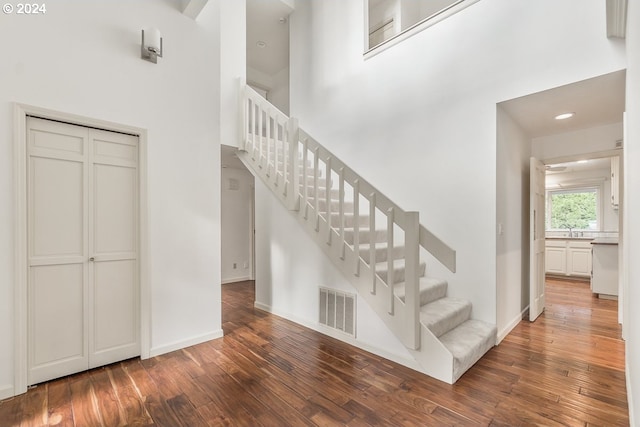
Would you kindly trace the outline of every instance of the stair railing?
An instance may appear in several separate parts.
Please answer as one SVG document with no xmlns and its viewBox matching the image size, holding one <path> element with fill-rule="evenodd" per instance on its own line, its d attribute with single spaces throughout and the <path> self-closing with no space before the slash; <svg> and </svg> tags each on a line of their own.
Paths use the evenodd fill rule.
<svg viewBox="0 0 640 427">
<path fill-rule="evenodd" d="M 339 244 L 339 262 L 351 262 L 352 274 L 370 278 L 369 293 L 386 299 L 386 310 L 389 316 L 395 316 L 399 309 L 406 329 L 399 336 L 408 348 L 418 349 L 420 345 L 419 249 L 423 247 L 451 271 L 455 272 L 456 252 L 420 224 L 418 212 L 404 210 L 387 197 L 299 127 L 296 119 L 289 118 L 250 87 L 246 85 L 242 92 L 243 138 L 240 149 L 246 152 L 253 168 L 291 210 L 303 210 L 302 214 L 307 221 L 310 215 L 316 232 L 320 231 L 322 222 L 328 245 Z M 405 301 L 398 300 L 393 291 L 396 274 L 395 260 L 404 260 Z M 386 243 L 386 254 L 379 257 L 386 259 L 386 277 L 375 270 L 379 253 L 376 243 Z M 368 255 L 361 250 L 367 236 L 369 240 Z M 367 224 L 361 226 L 361 220 L 366 218 L 365 209 L 369 210 Z M 348 214 L 352 216 L 352 227 L 346 227 Z M 333 223 L 334 213 L 337 218 L 337 226 Z M 332 196 L 337 196 L 337 206 Z M 378 218 L 382 224 L 376 224 Z"/>
</svg>

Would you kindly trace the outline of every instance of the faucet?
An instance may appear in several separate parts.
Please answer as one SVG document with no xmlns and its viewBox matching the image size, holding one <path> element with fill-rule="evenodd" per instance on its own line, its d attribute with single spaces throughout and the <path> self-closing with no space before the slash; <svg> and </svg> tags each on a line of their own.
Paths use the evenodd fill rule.
<svg viewBox="0 0 640 427">
<path fill-rule="evenodd" d="M 573 237 L 573 232 L 571 227 L 568 227 L 569 231 L 569 236 L 568 236 L 569 238 Z"/>
</svg>

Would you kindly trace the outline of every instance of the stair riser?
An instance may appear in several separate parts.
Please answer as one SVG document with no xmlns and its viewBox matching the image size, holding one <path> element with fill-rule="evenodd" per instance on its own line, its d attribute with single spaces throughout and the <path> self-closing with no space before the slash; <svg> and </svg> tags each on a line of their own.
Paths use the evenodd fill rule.
<svg viewBox="0 0 640 427">
<path fill-rule="evenodd" d="M 365 244 L 386 242 L 387 238 L 387 232 L 382 230 L 377 230 L 372 233 L 368 230 L 360 230 L 359 235 L 359 242 Z M 345 236 L 345 242 L 350 245 L 354 245 L 354 229 L 344 230 Z"/>
<path fill-rule="evenodd" d="M 330 192 L 330 198 L 333 200 L 338 200 L 339 198 L 339 189 L 331 189 Z M 318 191 L 319 197 L 321 198 L 325 198 L 327 193 L 327 192 L 323 185 L 321 188 L 319 185 Z M 311 186 L 307 186 L 307 193 L 309 197 L 313 197 L 314 195 L 314 189 L 313 185 L 309 185 Z M 300 193 L 303 194 L 304 192 L 304 187 L 302 184 L 300 187 Z M 320 179 L 319 184 L 320 184 L 321 180 Z"/>
<path fill-rule="evenodd" d="M 377 247 L 375 250 L 374 264 L 388 260 L 388 251 L 386 247 Z M 404 247 L 394 247 L 391 252 L 392 258 L 390 259 L 396 260 L 402 258 L 404 255 Z M 369 263 L 370 255 L 370 249 L 360 250 L 360 256 L 365 262 Z"/>
<path fill-rule="evenodd" d="M 424 291 L 420 293 L 420 307 L 437 300 L 445 297 L 447 292 L 447 286 L 443 286 L 435 289 L 429 289 Z"/>
<path fill-rule="evenodd" d="M 437 337 L 442 336 L 453 329 L 469 319 L 471 314 L 472 307 L 469 304 L 465 309 L 457 312 L 453 315 L 445 319 L 441 320 L 428 327 Z"/>
<path fill-rule="evenodd" d="M 326 199 L 320 198 L 318 201 L 318 212 L 326 216 L 327 206 Z M 331 200 L 330 203 L 331 209 L 331 213 L 338 213 L 340 206 L 339 201 L 335 200 Z M 345 201 L 344 204 L 344 213 L 353 213 L 353 202 L 349 202 Z M 309 197 L 308 201 L 311 206 L 314 206 L 315 202 L 314 197 Z"/>
<path fill-rule="evenodd" d="M 394 279 L 392 283 L 400 283 L 406 281 L 406 270 L 404 266 L 394 268 L 393 275 Z M 389 275 L 387 270 L 383 270 L 381 271 L 377 271 L 377 275 L 386 283 L 390 283 L 387 279 Z M 418 276 L 420 277 L 424 275 L 426 268 L 426 263 L 420 263 L 419 267 Z"/>
<path fill-rule="evenodd" d="M 344 214 L 344 228 L 353 228 L 356 222 L 356 219 L 353 214 Z M 339 213 L 331 213 L 331 226 L 334 228 L 340 228 L 340 217 Z M 369 216 L 359 216 L 357 219 L 358 224 L 362 227 L 369 225 Z M 326 217 L 326 213 L 322 213 L 323 217 Z"/>
<path fill-rule="evenodd" d="M 308 176 L 303 181 L 302 175 L 300 181 L 301 185 L 305 185 L 305 182 L 308 187 L 310 187 L 309 195 L 313 194 L 314 181 L 315 177 L 314 179 L 313 171 L 308 172 Z M 318 179 L 318 188 L 321 189 L 325 189 L 326 187 L 326 178 L 319 176 Z"/>
</svg>

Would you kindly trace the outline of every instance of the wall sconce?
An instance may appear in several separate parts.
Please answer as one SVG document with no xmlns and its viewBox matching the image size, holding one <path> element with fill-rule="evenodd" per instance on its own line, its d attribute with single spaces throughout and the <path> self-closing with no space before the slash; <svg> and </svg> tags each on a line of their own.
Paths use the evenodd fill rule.
<svg viewBox="0 0 640 427">
<path fill-rule="evenodd" d="M 163 40 L 159 30 L 155 28 L 150 28 L 146 30 L 142 30 L 141 58 L 149 61 L 153 63 L 157 63 L 157 57 L 163 57 Z"/>
</svg>

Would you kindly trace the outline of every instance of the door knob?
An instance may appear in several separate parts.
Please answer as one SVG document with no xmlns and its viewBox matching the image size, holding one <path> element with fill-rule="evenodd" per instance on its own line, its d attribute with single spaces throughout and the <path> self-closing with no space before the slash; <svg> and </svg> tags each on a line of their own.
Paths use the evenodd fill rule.
<svg viewBox="0 0 640 427">
<path fill-rule="evenodd" d="M 93 261 L 91 262 L 95 261 L 95 257 L 91 257 L 90 256 L 89 261 Z"/>
</svg>

